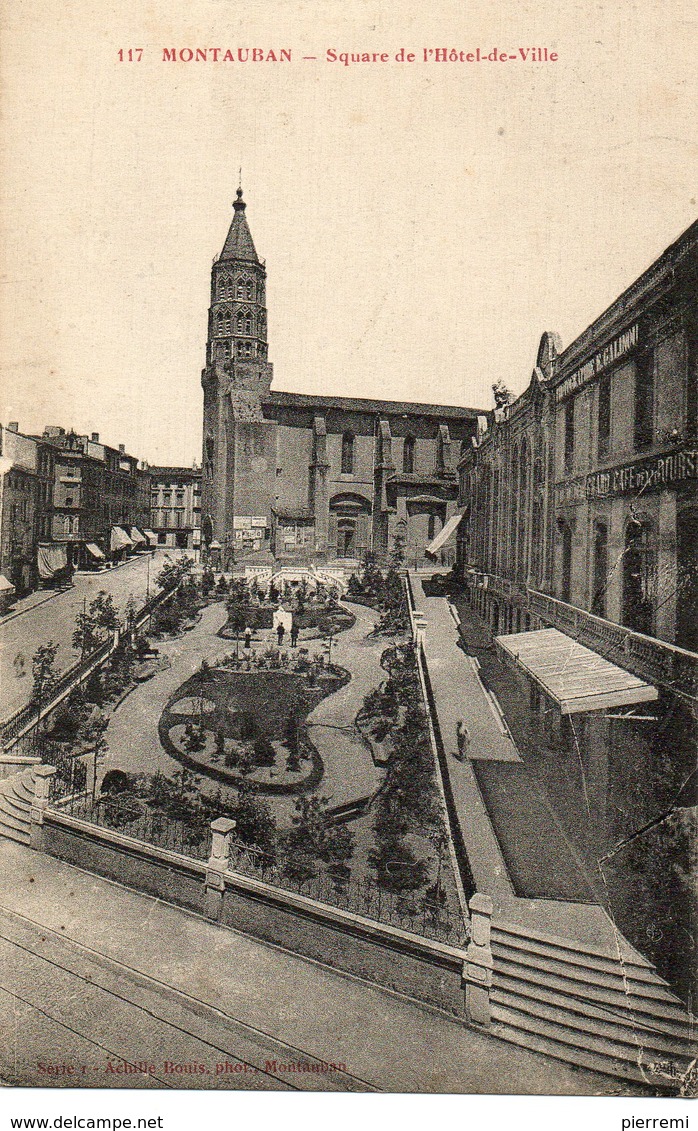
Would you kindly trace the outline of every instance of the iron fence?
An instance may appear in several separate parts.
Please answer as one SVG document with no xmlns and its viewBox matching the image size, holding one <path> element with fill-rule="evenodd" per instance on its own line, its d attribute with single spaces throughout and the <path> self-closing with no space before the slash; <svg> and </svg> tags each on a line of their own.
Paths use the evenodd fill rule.
<svg viewBox="0 0 698 1131">
<path fill-rule="evenodd" d="M 468 928 L 459 912 L 451 907 L 446 889 L 438 882 L 426 893 L 388 891 L 372 877 L 354 878 L 345 866 L 320 861 L 313 857 L 290 854 L 281 846 L 274 852 L 267 852 L 239 841 L 232 841 L 229 868 L 233 871 L 285 891 L 304 896 L 333 907 L 428 938 L 461 947 L 468 943 Z M 143 807 L 131 798 L 120 800 L 118 796 L 94 799 L 57 776 L 52 781 L 50 797 L 54 807 L 95 825 L 115 831 L 147 844 L 170 850 L 197 860 L 208 860 L 211 848 L 210 822 L 194 823 Z M 405 869 L 405 861 L 395 861 L 396 871 Z"/>
</svg>

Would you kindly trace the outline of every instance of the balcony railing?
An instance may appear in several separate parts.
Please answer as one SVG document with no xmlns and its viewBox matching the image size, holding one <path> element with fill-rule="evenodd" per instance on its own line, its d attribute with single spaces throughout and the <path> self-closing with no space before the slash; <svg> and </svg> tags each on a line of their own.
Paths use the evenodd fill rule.
<svg viewBox="0 0 698 1131">
<path fill-rule="evenodd" d="M 691 699 L 698 698 L 698 654 L 682 649 L 653 637 L 636 632 L 536 590 L 522 586 L 508 579 L 479 573 L 469 575 L 471 584 L 513 602 L 552 627 L 556 628 L 612 662 L 651 683 L 674 691 Z"/>
</svg>

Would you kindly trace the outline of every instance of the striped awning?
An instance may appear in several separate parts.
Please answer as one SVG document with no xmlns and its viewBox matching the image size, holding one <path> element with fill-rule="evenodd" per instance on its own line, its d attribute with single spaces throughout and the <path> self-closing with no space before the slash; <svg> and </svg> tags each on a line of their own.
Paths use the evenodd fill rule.
<svg viewBox="0 0 698 1131">
<path fill-rule="evenodd" d="M 431 556 L 436 555 L 451 536 L 455 533 L 456 529 L 462 518 L 462 514 L 456 514 L 450 518 L 432 541 L 426 548 L 425 553 Z"/>
<path fill-rule="evenodd" d="M 111 527 L 110 544 L 110 550 L 115 551 L 130 547 L 134 544 L 124 529 L 118 526 Z"/>
<path fill-rule="evenodd" d="M 556 703 L 563 715 L 567 715 L 656 700 L 658 696 L 657 689 L 626 670 L 612 663 L 553 627 L 542 630 L 499 636 L 495 640 L 501 658 L 509 660 L 530 677 L 550 699 Z"/>
<path fill-rule="evenodd" d="M 106 557 L 104 553 L 100 547 L 93 543 L 86 543 L 86 549 L 96 560 L 102 560 Z"/>
</svg>

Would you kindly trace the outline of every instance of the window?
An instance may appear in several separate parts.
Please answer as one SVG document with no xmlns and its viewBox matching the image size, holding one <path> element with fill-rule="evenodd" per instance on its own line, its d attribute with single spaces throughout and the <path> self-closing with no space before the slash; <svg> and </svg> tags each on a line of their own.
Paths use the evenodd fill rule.
<svg viewBox="0 0 698 1131">
<path fill-rule="evenodd" d="M 591 612 L 595 615 L 601 617 L 606 617 L 606 592 L 608 577 L 608 528 L 605 522 L 598 521 L 594 523 L 593 566 L 593 588 Z"/>
<path fill-rule="evenodd" d="M 239 335 L 244 332 L 244 315 L 242 311 L 238 311 L 236 318 L 236 331 Z"/>
<path fill-rule="evenodd" d="M 636 449 L 643 449 L 652 445 L 654 432 L 654 355 L 653 351 L 647 351 L 636 358 L 635 389 L 635 411 L 634 434 Z"/>
<path fill-rule="evenodd" d="M 227 297 L 229 293 L 230 283 L 230 278 L 226 275 L 221 275 L 218 280 L 218 297 L 221 298 Z"/>
<path fill-rule="evenodd" d="M 245 334 L 253 334 L 253 321 L 252 317 L 250 313 L 246 313 L 245 318 Z"/>
<path fill-rule="evenodd" d="M 415 439 L 411 436 L 406 436 L 403 447 L 403 472 L 407 474 L 412 474 L 414 470 Z"/>
<path fill-rule="evenodd" d="M 353 474 L 354 466 L 354 436 L 347 432 L 342 436 L 341 471 L 342 474 Z"/>
<path fill-rule="evenodd" d="M 254 297 L 254 286 L 252 280 L 246 280 L 246 298 L 251 301 Z"/>
<path fill-rule="evenodd" d="M 623 614 L 622 623 L 627 627 L 638 632 L 651 635 L 653 630 L 654 606 L 656 591 L 656 549 L 654 529 L 650 522 L 631 519 L 626 527 L 625 544 L 623 559 Z"/>
<path fill-rule="evenodd" d="M 597 411 L 597 454 L 599 459 L 604 459 L 608 454 L 610 446 L 611 424 L 611 375 L 606 375 L 599 381 L 597 394 L 598 398 Z"/>
<path fill-rule="evenodd" d="M 175 527 L 181 528 L 183 524 L 184 511 L 180 510 L 175 510 Z"/>
<path fill-rule="evenodd" d="M 574 399 L 572 398 L 565 404 L 564 417 L 564 471 L 569 472 L 573 471 L 574 461 L 575 440 L 574 425 Z"/>
<path fill-rule="evenodd" d="M 561 553 L 561 599 L 565 602 L 569 602 L 571 595 L 572 551 L 572 532 L 571 528 L 567 523 L 563 523 L 561 527 L 561 538 L 562 542 Z"/>
</svg>

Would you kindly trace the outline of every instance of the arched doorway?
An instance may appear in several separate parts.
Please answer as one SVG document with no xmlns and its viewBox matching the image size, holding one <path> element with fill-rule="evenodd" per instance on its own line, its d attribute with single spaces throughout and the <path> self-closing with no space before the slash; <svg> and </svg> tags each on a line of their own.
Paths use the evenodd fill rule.
<svg viewBox="0 0 698 1131">
<path fill-rule="evenodd" d="M 368 500 L 355 493 L 343 493 L 333 497 L 329 504 L 329 543 L 337 557 L 343 559 L 360 559 L 370 547 L 370 520 L 371 506 Z"/>
</svg>

